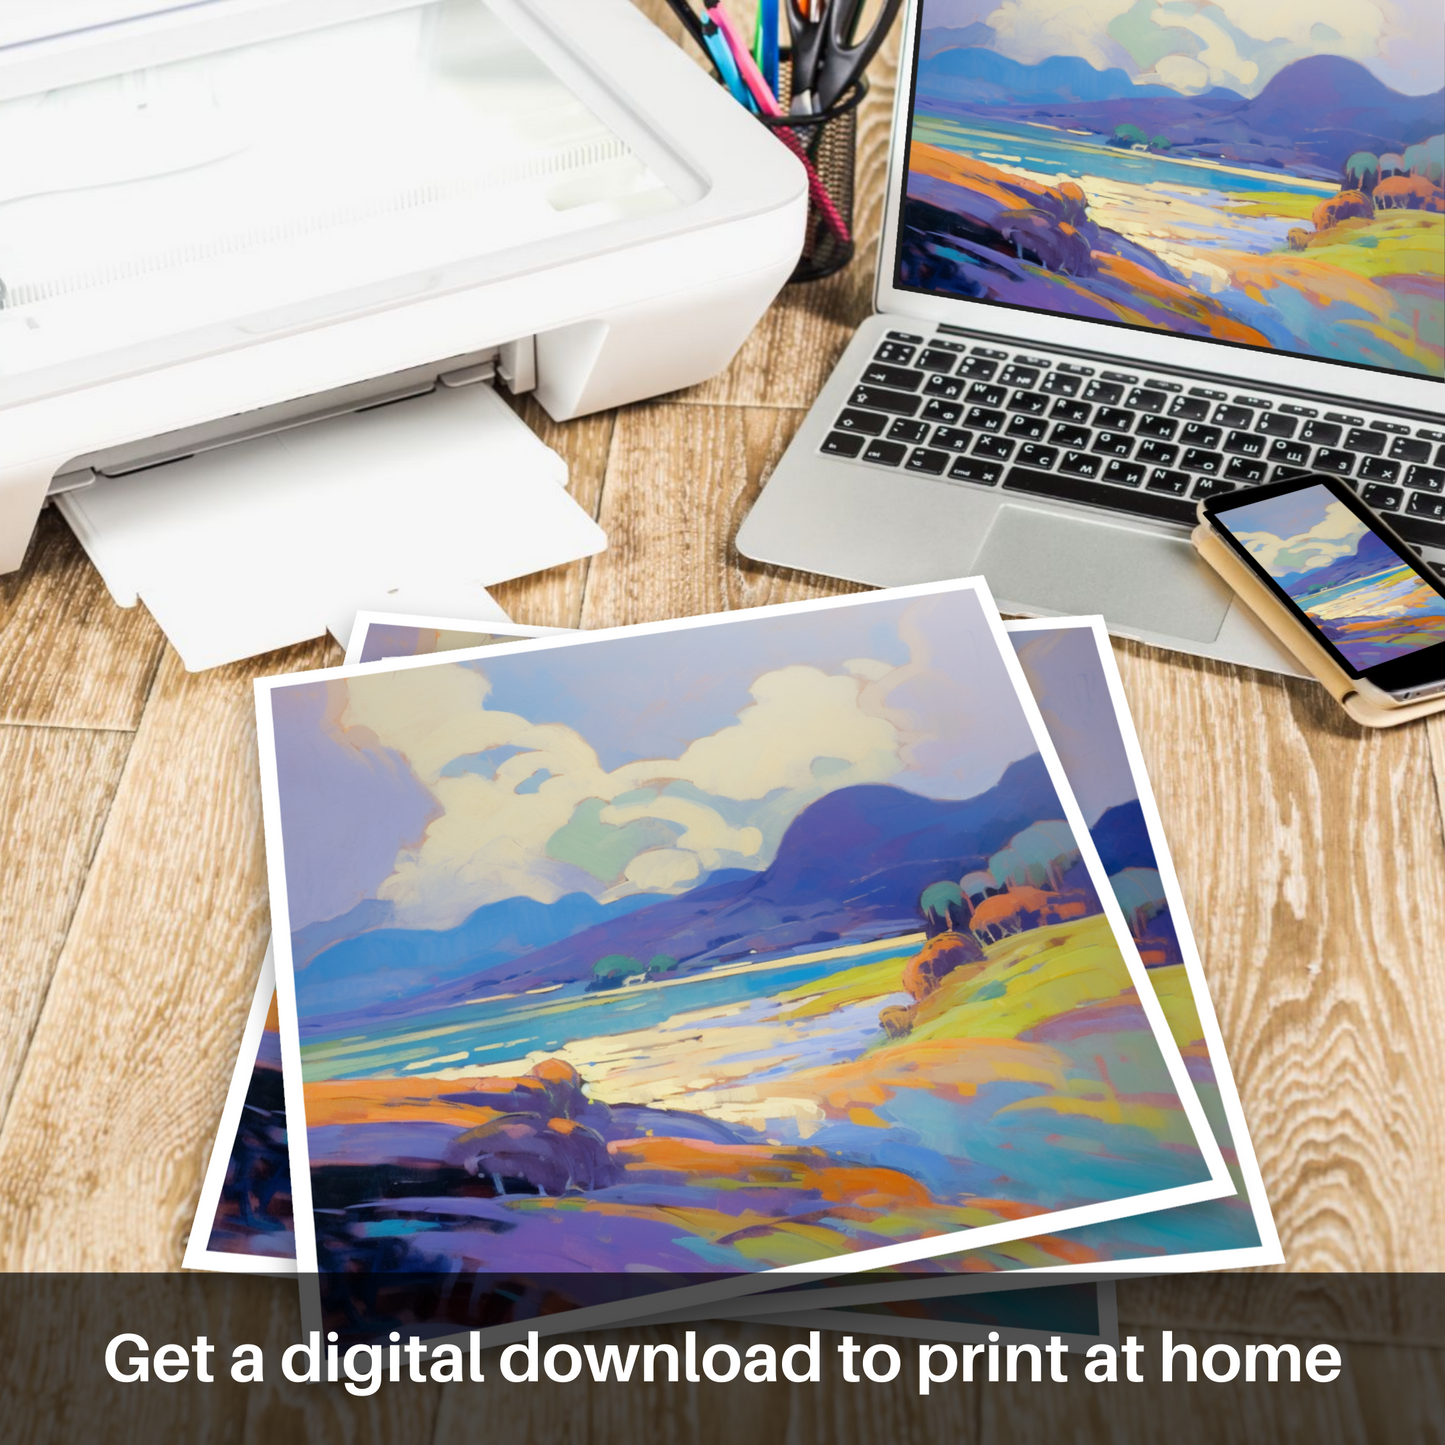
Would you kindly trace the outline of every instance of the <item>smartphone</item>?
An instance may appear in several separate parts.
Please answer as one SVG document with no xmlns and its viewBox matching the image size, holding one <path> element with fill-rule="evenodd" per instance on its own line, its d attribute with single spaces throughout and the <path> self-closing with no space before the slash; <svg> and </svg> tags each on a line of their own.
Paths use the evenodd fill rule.
<svg viewBox="0 0 1445 1445">
<path fill-rule="evenodd" d="M 1340 667 L 1379 701 L 1399 704 L 1445 692 L 1445 581 L 1338 477 L 1310 475 L 1210 498 L 1201 504 L 1201 518 L 1287 608 Z"/>
</svg>

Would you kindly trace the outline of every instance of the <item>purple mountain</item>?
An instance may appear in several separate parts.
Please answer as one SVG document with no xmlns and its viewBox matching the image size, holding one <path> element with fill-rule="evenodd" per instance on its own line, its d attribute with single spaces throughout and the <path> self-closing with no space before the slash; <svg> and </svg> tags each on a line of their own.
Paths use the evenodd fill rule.
<svg viewBox="0 0 1445 1445">
<path fill-rule="evenodd" d="M 1141 803 L 1136 799 L 1111 808 L 1102 814 L 1090 830 L 1106 874 L 1110 877 L 1128 867 L 1157 868 L 1157 860 L 1150 843 Z"/>
<path fill-rule="evenodd" d="M 450 934 L 467 931 L 467 947 L 482 966 L 438 982 L 434 963 L 451 949 L 447 933 L 385 931 L 386 997 L 414 1014 L 474 996 L 591 979 L 594 963 L 611 954 L 627 955 L 643 964 L 659 953 L 675 958 L 683 969 L 711 965 L 757 951 L 770 953 L 888 936 L 921 928 L 917 897 L 927 885 L 978 868 L 1013 835 L 1033 822 L 1061 815 L 1058 797 L 1041 758 L 1036 753 L 1009 766 L 995 787 L 969 801 L 934 800 L 886 784 L 842 788 L 807 807 L 790 825 L 769 868 L 717 875 L 688 892 L 610 916 L 525 951 L 515 948 L 519 935 L 489 941 L 483 909 Z M 332 995 L 337 1006 L 375 996 L 363 970 L 381 935 L 369 935 L 373 942 L 337 962 L 357 967 L 332 969 L 324 952 L 307 969 L 323 968 L 335 984 L 348 974 L 352 993 Z M 313 1010 L 309 1026 L 329 1033 L 348 1022 L 341 1013 L 320 1020 Z M 408 986 L 406 948 L 428 962 L 412 975 L 419 987 Z M 533 937 L 542 930 L 533 911 L 547 906 L 531 904 L 526 914 Z M 565 898 L 551 908 L 566 906 L 580 918 L 586 911 Z"/>
<path fill-rule="evenodd" d="M 1304 599 L 1319 593 L 1400 565 L 1402 560 L 1375 533 L 1364 533 L 1353 554 L 1338 558 L 1327 566 L 1296 573 L 1291 573 L 1277 579 L 1282 588 L 1295 598 Z"/>
</svg>

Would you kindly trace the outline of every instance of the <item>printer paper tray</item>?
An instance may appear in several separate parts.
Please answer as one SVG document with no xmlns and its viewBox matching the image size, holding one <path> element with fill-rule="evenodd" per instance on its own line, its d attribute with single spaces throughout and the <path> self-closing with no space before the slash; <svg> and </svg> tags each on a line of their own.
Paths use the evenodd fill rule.
<svg viewBox="0 0 1445 1445">
<path fill-rule="evenodd" d="M 358 609 L 461 616 L 493 615 L 487 585 L 593 554 L 606 546 L 603 531 L 565 492 L 566 467 L 485 384 L 433 393 L 267 435 L 62 494 L 55 499 L 121 606 L 144 600 L 190 670 L 202 670 L 331 632 L 344 640 Z"/>
</svg>

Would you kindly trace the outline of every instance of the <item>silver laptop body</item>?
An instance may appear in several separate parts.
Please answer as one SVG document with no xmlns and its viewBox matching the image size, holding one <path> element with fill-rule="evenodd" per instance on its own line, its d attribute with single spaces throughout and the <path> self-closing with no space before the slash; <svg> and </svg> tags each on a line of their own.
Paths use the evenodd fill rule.
<svg viewBox="0 0 1445 1445">
<path fill-rule="evenodd" d="M 1439 570 L 1445 571 L 1445 424 L 1442 421 L 1440 266 L 1435 265 L 1433 300 L 1418 306 L 1416 335 L 1403 334 L 1389 309 L 1396 293 L 1375 299 L 1357 270 L 1341 281 L 1342 300 L 1309 299 L 1312 279 L 1345 244 L 1393 245 L 1400 226 L 1417 244 L 1445 248 L 1445 230 L 1424 210 L 1441 193 L 1435 140 L 1375 159 L 1376 172 L 1330 177 L 1331 158 L 1281 139 L 1272 155 L 1249 138 L 1276 118 L 1292 89 L 1317 94 L 1323 78 L 1373 97 L 1380 81 L 1356 62 L 1306 57 L 1304 74 L 1284 62 L 1252 96 L 1221 88 L 1175 106 L 1167 87 L 1146 86 L 1149 120 L 1173 133 L 1140 146 L 1117 114 L 1137 113 L 1135 95 L 1063 104 L 1026 92 L 1041 82 L 997 49 L 983 21 L 930 31 L 940 0 L 912 0 L 906 18 L 873 315 L 858 329 L 736 539 L 744 556 L 798 569 L 888 586 L 983 573 L 1005 612 L 1041 616 L 1101 612 L 1115 634 L 1219 659 L 1298 675 L 1301 670 L 1195 556 L 1188 540 L 1198 499 L 1209 492 L 1324 469 L 1349 478 Z M 1144 204 L 1182 204 L 1198 235 L 1250 218 L 1248 245 L 1263 257 L 1154 243 Z M 1385 93 L 1385 122 L 1417 135 L 1441 111 L 1435 131 L 1445 131 L 1445 95 Z M 1146 300 L 1163 295 L 1147 326 L 1090 318 L 1118 301 L 1124 276 Z M 1078 89 L 1119 89 L 1121 72 L 1065 56 Z M 1434 6 L 1415 7 L 1419 45 L 1445 54 L 1445 20 Z M 1254 338 L 1249 344 L 1191 336 L 1173 328 L 1175 315 L 1202 317 L 1215 336 Z M 1211 160 L 1214 137 L 1190 138 L 1225 126 L 1231 155 Z M 1270 311 L 1283 276 L 1304 279 Z M 1215 255 L 1225 255 L 1229 285 L 1220 288 Z M 1021 306 L 1000 299 L 1012 287 L 1031 298 Z M 1406 279 L 1428 297 L 1430 276 Z"/>
</svg>

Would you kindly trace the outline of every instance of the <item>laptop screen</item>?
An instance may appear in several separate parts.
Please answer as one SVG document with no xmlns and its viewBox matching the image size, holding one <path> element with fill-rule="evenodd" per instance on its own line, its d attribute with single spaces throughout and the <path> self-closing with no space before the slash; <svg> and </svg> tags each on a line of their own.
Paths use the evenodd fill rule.
<svg viewBox="0 0 1445 1445">
<path fill-rule="evenodd" d="M 1445 17 L 1438 0 L 920 0 L 908 158 L 895 264 L 897 287 L 1419 376 L 1445 376 Z"/>
</svg>

